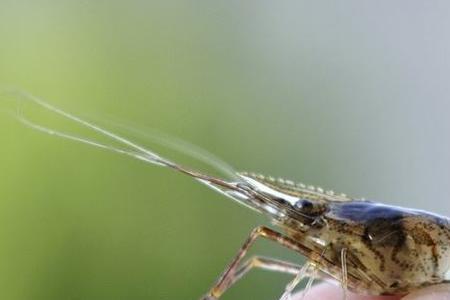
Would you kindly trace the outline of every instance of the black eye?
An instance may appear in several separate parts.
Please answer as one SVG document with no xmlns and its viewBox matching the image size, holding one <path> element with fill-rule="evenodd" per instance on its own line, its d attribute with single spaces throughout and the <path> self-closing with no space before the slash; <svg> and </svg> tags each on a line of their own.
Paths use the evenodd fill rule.
<svg viewBox="0 0 450 300">
<path fill-rule="evenodd" d="M 313 203 L 311 201 L 302 199 L 298 201 L 297 201 L 295 205 L 296 208 L 300 209 L 304 209 L 308 210 L 313 208 Z"/>
<path fill-rule="evenodd" d="M 313 203 L 312 202 L 307 200 L 303 200 L 302 203 L 303 208 L 307 209 L 311 209 L 313 207 Z"/>
</svg>

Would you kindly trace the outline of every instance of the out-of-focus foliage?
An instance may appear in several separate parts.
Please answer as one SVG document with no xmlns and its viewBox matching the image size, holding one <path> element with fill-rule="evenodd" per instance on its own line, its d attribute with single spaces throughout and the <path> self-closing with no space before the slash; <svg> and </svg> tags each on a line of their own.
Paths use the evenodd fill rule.
<svg viewBox="0 0 450 300">
<path fill-rule="evenodd" d="M 360 196 L 450 214 L 449 195 L 450 166 L 449 119 L 450 76 L 449 5 L 446 1 L 427 3 L 416 1 L 363 3 L 354 1 L 329 6 L 321 3 L 253 1 L 110 1 L 0 0 L 0 86 L 25 89 L 67 110 L 110 125 L 120 120 L 140 130 L 152 128 L 183 138 L 216 154 L 236 167 L 304 181 Z M 42 134 L 25 127 L 6 114 L 0 113 L 0 295 L 2 299 L 195 299 L 205 292 L 232 257 L 252 227 L 269 221 L 180 175 L 127 158 Z M 276 299 L 289 277 L 254 271 L 248 278 L 230 291 L 224 299 Z M 301 263 L 302 259 L 266 242 L 259 242 L 254 252 L 287 258 Z M 58 126 L 59 122 L 50 122 L 51 115 L 39 115 L 39 120 Z M 0 111 L 11 109 L 11 103 L 1 102 Z M 172 157 L 191 164 L 188 158 L 172 153 Z"/>
</svg>

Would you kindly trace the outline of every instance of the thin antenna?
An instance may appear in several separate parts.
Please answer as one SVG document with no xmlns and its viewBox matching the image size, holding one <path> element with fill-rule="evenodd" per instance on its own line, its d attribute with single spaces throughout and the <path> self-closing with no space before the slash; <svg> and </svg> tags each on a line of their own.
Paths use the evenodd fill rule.
<svg viewBox="0 0 450 300">
<path fill-rule="evenodd" d="M 106 150 L 125 155 L 156 165 L 170 168 L 190 176 L 198 181 L 236 201 L 251 208 L 245 201 L 251 196 L 248 188 L 244 188 L 243 182 L 231 182 L 217 178 L 189 169 L 161 156 L 155 152 L 148 149 L 119 135 L 100 127 L 93 123 L 89 122 L 48 103 L 32 95 L 22 91 L 9 93 L 19 101 L 15 117 L 26 126 L 45 133 L 85 144 Z M 22 103 L 26 101 L 33 103 L 47 110 L 63 117 L 104 136 L 123 145 L 124 149 L 91 139 L 48 128 L 35 123 L 26 117 L 23 111 Z"/>
<path fill-rule="evenodd" d="M 133 136 L 141 137 L 154 143 L 188 156 L 206 164 L 221 172 L 222 174 L 227 176 L 231 179 L 237 180 L 240 178 L 234 168 L 229 164 L 210 152 L 198 146 L 176 137 L 168 135 L 152 128 L 146 128 L 145 131 L 137 129 L 130 125 L 126 125 L 113 117 L 109 116 L 106 119 L 106 125 L 121 129 L 122 129 L 133 134 Z M 101 120 L 103 124 L 105 121 Z"/>
</svg>

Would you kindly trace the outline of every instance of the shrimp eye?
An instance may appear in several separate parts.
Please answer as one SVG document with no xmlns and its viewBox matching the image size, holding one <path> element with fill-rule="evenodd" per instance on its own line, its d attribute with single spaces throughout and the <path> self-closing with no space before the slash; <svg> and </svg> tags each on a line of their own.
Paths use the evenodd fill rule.
<svg viewBox="0 0 450 300">
<path fill-rule="evenodd" d="M 301 212 L 308 215 L 313 216 L 322 214 L 325 210 L 325 206 L 321 203 L 312 202 L 312 201 L 304 199 L 299 199 L 295 204 L 295 208 Z"/>
<path fill-rule="evenodd" d="M 302 204 L 304 209 L 311 209 L 313 208 L 313 204 L 312 202 L 307 200 L 303 200 L 303 204 Z"/>
<path fill-rule="evenodd" d="M 300 209 L 307 210 L 311 210 L 313 207 L 314 206 L 312 202 L 308 200 L 300 199 L 295 204 L 295 208 Z"/>
</svg>

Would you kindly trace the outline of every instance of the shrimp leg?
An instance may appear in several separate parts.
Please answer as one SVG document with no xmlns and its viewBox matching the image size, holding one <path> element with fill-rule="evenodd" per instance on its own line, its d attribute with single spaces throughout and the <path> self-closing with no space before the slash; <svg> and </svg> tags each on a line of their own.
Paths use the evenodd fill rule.
<svg viewBox="0 0 450 300">
<path fill-rule="evenodd" d="M 307 262 L 297 274 L 291 282 L 289 282 L 285 289 L 285 291 L 281 297 L 280 300 L 286 300 L 290 299 L 292 292 L 297 286 L 305 277 L 309 276 L 310 270 L 309 270 L 313 265 L 312 263 L 308 262 Z"/>
<path fill-rule="evenodd" d="M 302 267 L 299 265 L 284 261 L 266 257 L 258 256 L 253 256 L 242 264 L 242 265 L 235 273 L 233 277 L 233 282 L 232 280 L 227 288 L 228 288 L 239 280 L 247 274 L 251 270 L 254 268 L 259 268 L 265 270 L 283 273 L 294 275 L 296 275 L 301 271 Z"/>
<path fill-rule="evenodd" d="M 348 279 L 347 266 L 347 249 L 345 248 L 344 247 L 341 251 L 341 265 L 342 271 L 341 284 L 343 295 L 343 300 L 346 300 L 347 298 Z"/>
<path fill-rule="evenodd" d="M 239 268 L 240 263 L 257 238 L 260 237 L 273 241 L 282 246 L 302 254 L 311 260 L 315 261 L 319 261 L 321 257 L 321 252 L 305 244 L 292 239 L 282 234 L 267 227 L 262 226 L 254 229 L 244 243 L 232 261 L 217 282 L 202 299 L 206 300 L 219 299 L 222 295 L 231 285 L 237 281 L 236 276 L 240 278 L 247 272 L 242 271 L 245 267 Z M 273 270 L 273 264 L 271 268 Z"/>
</svg>

